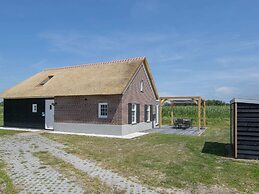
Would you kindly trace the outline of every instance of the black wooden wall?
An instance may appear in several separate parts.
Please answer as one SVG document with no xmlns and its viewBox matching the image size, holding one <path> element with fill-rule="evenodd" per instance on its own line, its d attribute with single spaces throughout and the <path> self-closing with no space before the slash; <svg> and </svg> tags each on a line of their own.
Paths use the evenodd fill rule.
<svg viewBox="0 0 259 194">
<path fill-rule="evenodd" d="M 237 156 L 238 158 L 259 159 L 259 104 L 258 104 L 237 103 Z"/>
<path fill-rule="evenodd" d="M 33 128 L 45 129 L 45 117 L 41 114 L 46 112 L 45 111 L 45 99 L 5 99 L 4 102 L 4 126 L 9 127 Z M 32 110 L 32 104 L 37 104 L 37 113 L 33 113 Z"/>
</svg>

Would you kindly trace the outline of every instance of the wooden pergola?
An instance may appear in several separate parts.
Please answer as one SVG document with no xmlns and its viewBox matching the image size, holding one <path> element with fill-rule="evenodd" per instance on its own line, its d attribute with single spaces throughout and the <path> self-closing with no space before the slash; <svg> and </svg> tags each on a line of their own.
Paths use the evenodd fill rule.
<svg viewBox="0 0 259 194">
<path fill-rule="evenodd" d="M 198 129 L 201 129 L 201 127 L 206 127 L 206 101 L 205 99 L 200 97 L 201 96 L 171 96 L 167 97 L 161 97 L 159 98 L 160 102 L 160 119 L 159 126 L 161 129 L 162 123 L 162 107 L 166 101 L 170 101 L 173 102 L 179 100 L 177 101 L 188 102 L 193 102 L 193 103 L 198 105 Z M 171 103 L 171 124 L 173 127 L 174 123 L 174 118 L 173 111 L 174 103 Z M 203 115 L 201 118 L 201 108 L 203 111 Z M 201 125 L 201 124 L 201 119 L 202 117 L 203 125 Z"/>
</svg>

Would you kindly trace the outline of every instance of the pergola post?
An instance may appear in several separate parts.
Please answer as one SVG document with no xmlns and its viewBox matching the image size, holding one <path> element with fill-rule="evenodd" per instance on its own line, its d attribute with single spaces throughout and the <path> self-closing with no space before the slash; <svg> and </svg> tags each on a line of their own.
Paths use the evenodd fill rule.
<svg viewBox="0 0 259 194">
<path fill-rule="evenodd" d="M 159 128 L 161 128 L 162 124 L 162 112 L 163 104 L 165 100 L 166 99 L 161 98 L 159 99 L 160 105 L 160 109 L 159 122 Z"/>
<path fill-rule="evenodd" d="M 201 127 L 201 99 L 202 98 L 198 97 L 198 129 L 202 128 Z"/>
<path fill-rule="evenodd" d="M 203 127 L 206 128 L 206 101 L 204 98 L 203 105 Z"/>
<path fill-rule="evenodd" d="M 173 109 L 173 105 L 171 105 L 171 126 L 174 126 L 174 116 Z"/>
<path fill-rule="evenodd" d="M 167 96 L 169 97 L 160 97 L 159 100 L 160 107 L 159 124 L 160 129 L 162 126 L 163 116 L 162 118 L 163 105 L 165 101 L 170 100 L 174 100 L 189 99 L 196 103 L 197 101 L 198 109 L 198 129 L 201 129 L 201 125 L 203 125 L 203 127 L 206 127 L 206 103 L 205 99 L 204 99 L 199 96 L 175 96 L 177 97 L 171 96 Z M 171 124 L 173 127 L 174 123 L 174 118 L 173 105 L 171 105 Z M 201 109 L 203 109 L 203 111 L 201 114 Z M 201 122 L 201 118 L 202 120 L 204 122 Z M 202 114 L 204 115 L 201 115 Z"/>
</svg>

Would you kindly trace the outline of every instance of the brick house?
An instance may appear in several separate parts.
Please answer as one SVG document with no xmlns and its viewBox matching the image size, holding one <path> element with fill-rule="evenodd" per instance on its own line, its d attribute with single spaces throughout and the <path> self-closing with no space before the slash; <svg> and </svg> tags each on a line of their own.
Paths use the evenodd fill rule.
<svg viewBox="0 0 259 194">
<path fill-rule="evenodd" d="M 4 127 L 34 128 L 55 130 L 55 131 L 78 132 L 97 134 L 120 135 L 124 135 L 139 131 L 146 130 L 157 126 L 159 120 L 158 116 L 159 110 L 158 95 L 152 75 L 146 58 L 133 58 L 125 60 L 119 60 L 99 63 L 50 69 L 45 70 L 7 90 L 0 95 L 4 100 Z"/>
</svg>

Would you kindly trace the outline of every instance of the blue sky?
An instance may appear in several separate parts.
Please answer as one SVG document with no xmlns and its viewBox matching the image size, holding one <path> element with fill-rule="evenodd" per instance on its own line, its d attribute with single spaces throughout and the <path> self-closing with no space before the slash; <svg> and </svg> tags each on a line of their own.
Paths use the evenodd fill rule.
<svg viewBox="0 0 259 194">
<path fill-rule="evenodd" d="M 59 0 L 5 0 L 0 0 L 0 92 L 8 88 L 45 68 L 81 64 L 143 56 L 147 56 L 160 95 L 200 95 L 209 99 L 220 99 L 228 101 L 233 97 L 252 98 L 259 98 L 259 0 L 219 0 L 215 1 L 205 0 L 159 0 L 130 0 L 126 1 L 104 0 L 77 0 L 73 1 Z"/>
</svg>

